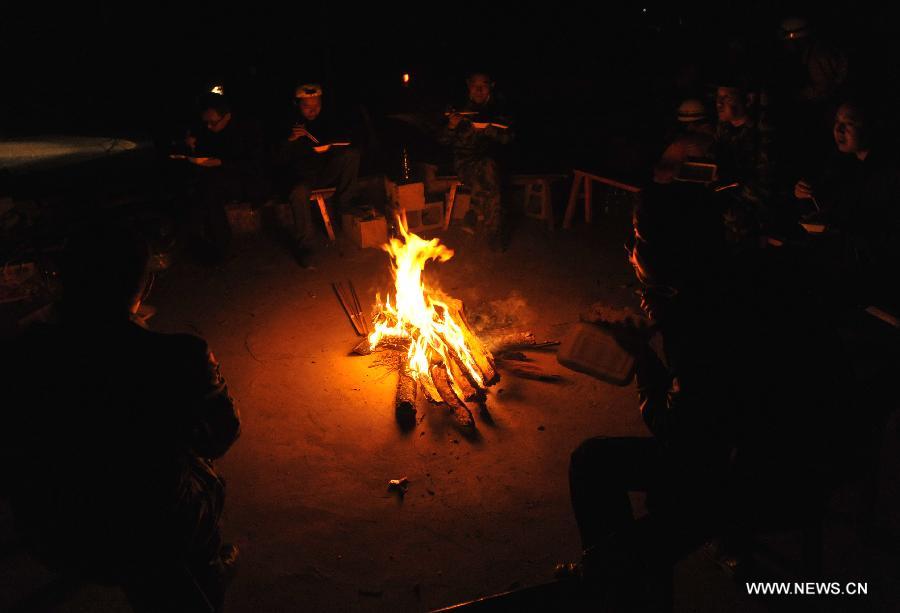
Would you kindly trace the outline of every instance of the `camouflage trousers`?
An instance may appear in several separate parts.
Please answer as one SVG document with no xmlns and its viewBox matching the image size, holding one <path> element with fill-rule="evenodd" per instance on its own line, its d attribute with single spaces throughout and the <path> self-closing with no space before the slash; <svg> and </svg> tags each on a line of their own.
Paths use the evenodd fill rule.
<svg viewBox="0 0 900 613">
<path fill-rule="evenodd" d="M 486 234 L 490 237 L 498 237 L 503 229 L 504 218 L 501 203 L 501 181 L 498 163 L 492 158 L 471 158 L 469 159 L 458 159 L 455 164 L 456 172 L 465 186 L 469 187 L 471 194 L 470 202 L 473 209 L 483 221 L 483 227 Z"/>
</svg>

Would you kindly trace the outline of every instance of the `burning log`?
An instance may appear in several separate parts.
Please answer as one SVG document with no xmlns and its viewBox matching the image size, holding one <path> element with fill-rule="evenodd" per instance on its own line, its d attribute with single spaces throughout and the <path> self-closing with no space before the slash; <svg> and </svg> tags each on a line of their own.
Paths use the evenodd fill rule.
<svg viewBox="0 0 900 613">
<path fill-rule="evenodd" d="M 435 364 L 431 370 L 431 374 L 440 397 L 443 401 L 453 413 L 458 426 L 467 429 L 474 429 L 475 425 L 473 416 L 463 401 L 458 397 L 452 387 L 446 370 L 443 364 Z"/>
<path fill-rule="evenodd" d="M 459 425 L 464 428 L 474 428 L 474 421 L 465 401 L 483 398 L 484 389 L 498 379 L 493 357 L 476 337 L 466 319 L 460 302 L 428 289 L 422 277 L 425 264 L 430 261 L 446 262 L 454 253 L 436 239 L 426 240 L 408 231 L 404 220 L 401 216 L 398 221 L 400 236 L 392 239 L 384 248 L 390 256 L 395 290 L 393 298 L 389 294 L 383 301 L 377 297 L 378 307 L 373 323 L 374 331 L 367 337 L 368 345 L 360 343 L 354 351 L 364 355 L 376 350 L 394 347 L 402 354 L 400 368 L 404 379 L 398 384 L 397 411 L 406 413 L 411 404 L 406 397 L 410 390 L 409 378 L 415 379 L 428 399 L 436 403 L 444 403 L 454 414 Z M 358 307 L 355 301 L 340 295 L 343 303 Z"/>
<path fill-rule="evenodd" d="M 484 393 L 473 384 L 468 375 L 460 365 L 456 359 L 450 361 L 448 368 L 452 380 L 457 386 L 453 389 L 462 400 L 467 402 L 480 400 L 484 398 Z"/>
<path fill-rule="evenodd" d="M 560 345 L 559 341 L 551 341 L 537 342 L 532 331 L 517 331 L 504 334 L 485 337 L 484 344 L 491 352 L 497 354 L 509 351 L 525 349 L 538 349 Z"/>
<path fill-rule="evenodd" d="M 439 403 L 442 401 L 441 395 L 430 377 L 421 376 L 420 379 L 421 385 L 427 399 L 432 402 Z"/>
<path fill-rule="evenodd" d="M 450 315 L 458 324 L 466 345 L 468 348 L 476 364 L 483 374 L 485 387 L 495 382 L 497 375 L 493 358 L 490 351 L 486 349 L 478 338 L 472 331 L 465 316 L 460 307 L 445 305 Z"/>
<path fill-rule="evenodd" d="M 402 423 L 407 423 L 414 420 L 416 415 L 416 400 L 418 384 L 407 368 L 400 371 L 397 387 L 395 406 L 397 420 Z"/>
</svg>

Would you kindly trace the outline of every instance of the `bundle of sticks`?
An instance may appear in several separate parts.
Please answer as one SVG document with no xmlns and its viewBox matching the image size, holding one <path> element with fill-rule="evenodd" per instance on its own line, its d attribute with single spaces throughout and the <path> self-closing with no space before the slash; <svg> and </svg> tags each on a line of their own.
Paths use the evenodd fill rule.
<svg viewBox="0 0 900 613">
<path fill-rule="evenodd" d="M 456 322 L 464 338 L 464 342 L 469 351 L 470 366 L 478 373 L 473 375 L 464 364 L 464 360 L 440 334 L 446 351 L 444 358 L 433 354 L 427 373 L 414 373 L 410 367 L 408 354 L 412 340 L 408 337 L 382 337 L 374 349 L 367 343 L 360 343 L 353 351 L 364 356 L 374 351 L 387 351 L 390 357 L 384 361 L 388 364 L 395 364 L 399 371 L 395 401 L 396 418 L 403 426 L 414 426 L 416 413 L 416 401 L 420 387 L 425 398 L 431 402 L 443 406 L 454 418 L 457 425 L 466 431 L 472 431 L 475 427 L 474 418 L 466 403 L 471 402 L 482 403 L 485 398 L 484 388 L 495 382 L 498 378 L 493 357 L 472 332 L 462 312 L 450 306 L 442 306 L 453 312 L 447 314 Z"/>
<path fill-rule="evenodd" d="M 367 319 L 362 312 L 357 293 L 351 281 L 348 280 L 349 291 L 344 286 L 342 282 L 332 283 L 333 289 L 339 300 L 355 331 L 358 336 L 368 336 L 369 330 Z"/>
</svg>

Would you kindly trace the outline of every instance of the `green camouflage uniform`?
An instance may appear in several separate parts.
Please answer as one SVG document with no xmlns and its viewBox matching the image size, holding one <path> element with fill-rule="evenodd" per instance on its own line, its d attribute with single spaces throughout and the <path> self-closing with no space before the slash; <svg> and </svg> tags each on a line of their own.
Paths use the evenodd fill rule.
<svg viewBox="0 0 900 613">
<path fill-rule="evenodd" d="M 756 234 L 768 218 L 772 195 L 773 169 L 770 155 L 773 132 L 759 123 L 750 122 L 737 128 L 729 123 L 721 123 L 717 125 L 712 148 L 713 156 L 718 166 L 718 176 L 721 183 L 736 181 L 741 185 L 733 194 L 733 203 L 725 212 L 725 222 L 733 240 L 739 242 Z"/>
<path fill-rule="evenodd" d="M 483 105 L 478 105 L 470 101 L 462 108 L 457 110 L 468 112 L 473 111 L 479 114 L 464 117 L 453 131 L 446 125 L 438 135 L 438 142 L 453 147 L 454 157 L 454 168 L 461 181 L 471 189 L 471 206 L 483 220 L 483 226 L 489 238 L 499 238 L 504 227 L 504 213 L 501 203 L 501 179 L 497 158 L 500 147 L 512 142 L 514 135 L 510 120 L 497 112 L 496 106 L 490 101 Z M 494 123 L 510 127 L 500 128 L 490 125 L 482 129 L 474 129 L 473 122 Z"/>
</svg>

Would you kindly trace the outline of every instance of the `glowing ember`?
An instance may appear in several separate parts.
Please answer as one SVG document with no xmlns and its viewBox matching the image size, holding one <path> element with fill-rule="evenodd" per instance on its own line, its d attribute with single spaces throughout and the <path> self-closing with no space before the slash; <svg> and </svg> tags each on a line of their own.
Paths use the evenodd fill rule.
<svg viewBox="0 0 900 613">
<path fill-rule="evenodd" d="M 390 255 L 395 284 L 395 295 L 392 301 L 390 295 L 382 302 L 378 297 L 379 311 L 374 319 L 374 331 L 369 337 L 370 350 L 375 350 L 381 342 L 389 340 L 395 343 L 399 340 L 409 343 L 405 368 L 422 386 L 429 398 L 435 401 L 441 400 L 440 385 L 436 385 L 432 372 L 433 367 L 443 365 L 452 390 L 460 400 L 466 400 L 466 389 L 482 390 L 494 380 L 493 358 L 481 345 L 466 323 L 460 303 L 430 290 L 425 286 L 422 276 L 425 265 L 430 259 L 446 263 L 455 253 L 436 239 L 426 240 L 409 231 L 404 217 L 398 218 L 401 238 L 393 238 L 383 248 Z"/>
</svg>

